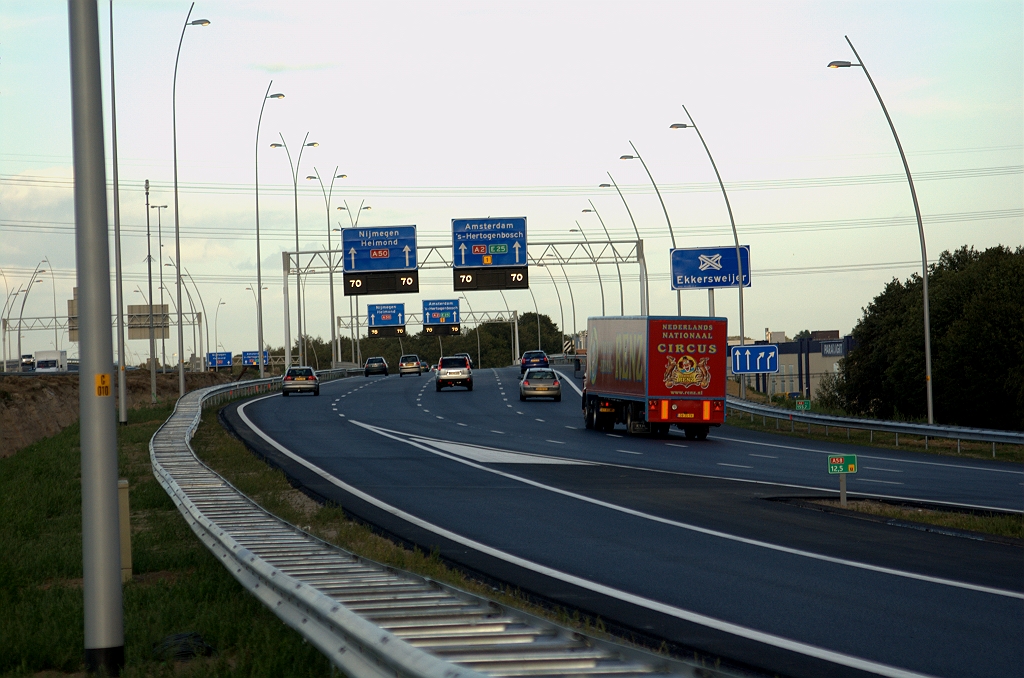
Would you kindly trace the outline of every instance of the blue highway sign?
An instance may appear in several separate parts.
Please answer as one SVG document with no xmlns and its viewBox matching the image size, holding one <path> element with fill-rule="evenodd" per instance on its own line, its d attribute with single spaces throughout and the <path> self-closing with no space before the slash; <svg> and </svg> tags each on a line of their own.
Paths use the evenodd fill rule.
<svg viewBox="0 0 1024 678">
<path fill-rule="evenodd" d="M 755 344 L 751 345 L 735 346 L 731 347 L 732 369 L 733 374 L 770 373 L 777 373 L 779 369 L 778 362 L 778 345 Z"/>
<path fill-rule="evenodd" d="M 242 351 L 242 365 L 257 365 L 258 355 L 258 351 Z M 263 351 L 263 365 L 269 365 L 269 356 L 267 351 Z"/>
<path fill-rule="evenodd" d="M 727 247 L 674 249 L 670 251 L 671 269 L 671 284 L 673 290 L 690 289 L 703 289 L 737 287 L 738 270 L 735 245 Z M 743 287 L 750 287 L 750 246 L 740 246 L 743 270 Z"/>
<path fill-rule="evenodd" d="M 395 226 L 393 227 L 355 228 L 342 229 L 342 248 L 344 252 L 344 272 L 412 270 L 417 269 L 416 248 L 416 226 Z"/>
<path fill-rule="evenodd" d="M 232 364 L 232 354 L 229 352 L 212 352 L 207 354 L 207 362 L 210 367 L 222 367 L 226 366 L 230 367 Z"/>
<path fill-rule="evenodd" d="M 526 217 L 522 217 L 507 218 L 452 219 L 452 227 L 454 268 L 477 267 L 506 267 L 527 265 Z"/>
<path fill-rule="evenodd" d="M 387 326 L 405 326 L 405 316 L 404 303 L 397 304 L 371 304 L 367 305 L 368 320 L 368 325 L 372 327 Z"/>
<path fill-rule="evenodd" d="M 458 298 L 453 300 L 423 300 L 423 325 L 444 324 L 460 324 L 460 306 Z"/>
</svg>

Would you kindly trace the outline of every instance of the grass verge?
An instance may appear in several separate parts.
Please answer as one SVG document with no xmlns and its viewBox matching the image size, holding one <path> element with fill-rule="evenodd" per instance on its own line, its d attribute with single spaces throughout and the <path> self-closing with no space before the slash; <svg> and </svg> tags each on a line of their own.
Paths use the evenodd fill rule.
<svg viewBox="0 0 1024 678">
<path fill-rule="evenodd" d="M 726 423 L 746 430 L 761 431 L 809 440 L 826 441 L 837 443 L 846 443 L 883 449 L 911 451 L 963 458 L 993 459 L 993 444 L 967 441 L 960 441 L 959 450 L 956 440 L 937 438 L 927 438 L 927 448 L 924 436 L 899 435 L 897 444 L 897 436 L 891 433 L 873 432 L 842 427 L 811 425 L 748 414 L 729 407 Z M 1019 463 L 1024 462 L 1024 445 L 997 444 L 995 459 Z"/>
<path fill-rule="evenodd" d="M 332 672 L 326 659 L 246 592 L 195 537 L 151 473 L 147 443 L 156 429 L 171 413 L 171 407 L 130 410 L 128 426 L 119 427 L 119 476 L 130 479 L 130 491 L 134 579 L 123 586 L 126 665 L 123 676 L 180 676 L 195 677 L 235 675 L 258 676 L 328 676 Z M 0 459 L 0 616 L 0 674 L 17 676 L 47 673 L 84 675 L 80 466 L 79 429 L 77 422 L 57 435 L 24 448 L 12 457 Z M 170 634 L 197 631 L 218 653 L 212 657 L 174 664 L 153 659 L 152 646 Z"/>
<path fill-rule="evenodd" d="M 974 511 L 939 510 L 871 500 L 849 500 L 845 509 L 881 517 L 927 524 L 942 527 L 1024 540 L 1024 515 L 993 514 L 988 512 Z M 835 499 L 808 500 L 812 503 L 833 508 L 840 508 L 839 500 Z"/>
</svg>

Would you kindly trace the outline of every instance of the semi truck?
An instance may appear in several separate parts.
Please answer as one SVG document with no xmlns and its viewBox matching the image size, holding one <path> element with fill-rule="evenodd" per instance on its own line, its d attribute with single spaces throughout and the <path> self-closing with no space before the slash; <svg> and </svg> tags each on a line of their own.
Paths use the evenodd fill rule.
<svg viewBox="0 0 1024 678">
<path fill-rule="evenodd" d="M 724 423 L 726 399 L 727 359 L 727 321 L 723 318 L 655 316 L 593 317 L 588 319 L 587 342 L 587 362 L 582 401 L 586 428 L 609 432 L 619 423 L 625 424 L 628 434 L 650 433 L 665 437 L 673 424 L 683 431 L 687 439 L 704 440 L 712 427 Z"/>
</svg>

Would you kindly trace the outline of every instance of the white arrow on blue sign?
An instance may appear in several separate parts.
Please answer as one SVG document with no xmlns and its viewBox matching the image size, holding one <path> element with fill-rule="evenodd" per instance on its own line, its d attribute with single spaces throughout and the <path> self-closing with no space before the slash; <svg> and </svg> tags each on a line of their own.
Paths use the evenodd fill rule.
<svg viewBox="0 0 1024 678">
<path fill-rule="evenodd" d="M 350 272 L 408 270 L 417 269 L 416 248 L 416 226 L 393 226 L 391 227 L 357 228 L 342 229 L 342 248 L 344 252 L 344 272 Z"/>
<path fill-rule="evenodd" d="M 521 266 L 527 265 L 526 218 L 522 217 L 503 218 L 453 219 L 452 225 L 454 268 L 494 266 L 498 267 Z"/>
<path fill-rule="evenodd" d="M 423 300 L 423 325 L 448 324 L 460 324 L 460 306 L 458 298 L 451 300 Z"/>
<path fill-rule="evenodd" d="M 396 304 L 371 304 L 367 306 L 368 320 L 369 326 L 379 327 L 382 326 L 403 326 L 405 323 L 404 303 Z"/>
<path fill-rule="evenodd" d="M 731 350 L 732 364 L 732 373 L 737 374 L 768 373 L 777 373 L 779 369 L 778 360 L 778 345 L 756 344 L 755 345 L 733 346 Z"/>
<path fill-rule="evenodd" d="M 671 273 L 671 284 L 673 290 L 690 289 L 703 289 L 737 287 L 738 272 L 736 246 L 726 246 L 713 248 L 679 248 L 670 251 Z M 741 245 L 740 250 L 742 260 L 743 282 L 744 287 L 750 287 L 750 247 Z"/>
</svg>

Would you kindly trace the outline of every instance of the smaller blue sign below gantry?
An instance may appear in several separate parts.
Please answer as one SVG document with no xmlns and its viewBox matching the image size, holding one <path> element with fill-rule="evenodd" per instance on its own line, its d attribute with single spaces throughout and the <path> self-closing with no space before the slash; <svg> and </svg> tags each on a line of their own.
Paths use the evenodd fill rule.
<svg viewBox="0 0 1024 678">
<path fill-rule="evenodd" d="M 502 267 L 527 266 L 526 217 L 496 218 L 489 218 L 473 219 L 452 219 L 453 253 L 453 268 L 478 267 Z"/>
<path fill-rule="evenodd" d="M 779 372 L 778 357 L 778 345 L 756 344 L 752 345 L 731 346 L 732 370 L 733 374 L 748 374 L 775 373 Z"/>
<path fill-rule="evenodd" d="M 460 304 L 458 299 L 452 299 L 450 300 L 423 300 L 423 325 L 446 324 L 460 324 Z"/>
<path fill-rule="evenodd" d="M 679 248 L 670 251 L 671 285 L 673 290 L 723 288 L 736 287 L 739 279 L 739 268 L 737 264 L 737 248 L 733 246 L 708 248 Z M 742 244 L 739 248 L 742 265 L 743 287 L 751 286 L 750 271 L 750 247 Z"/>
<path fill-rule="evenodd" d="M 391 326 L 405 326 L 405 314 L 404 303 L 396 304 L 371 304 L 367 305 L 368 325 L 372 327 Z"/>
<path fill-rule="evenodd" d="M 257 364 L 259 352 L 255 351 L 242 351 L 242 364 L 255 366 Z M 263 365 L 269 365 L 269 355 L 268 351 L 263 351 Z"/>
<path fill-rule="evenodd" d="M 230 367 L 232 364 L 232 354 L 229 352 L 209 352 L 207 355 L 207 362 L 209 367 Z"/>
<path fill-rule="evenodd" d="M 392 226 L 388 227 L 358 228 L 342 229 L 342 248 L 344 252 L 344 269 L 346 273 L 372 271 L 415 270 L 417 266 L 416 249 L 416 226 Z"/>
</svg>

